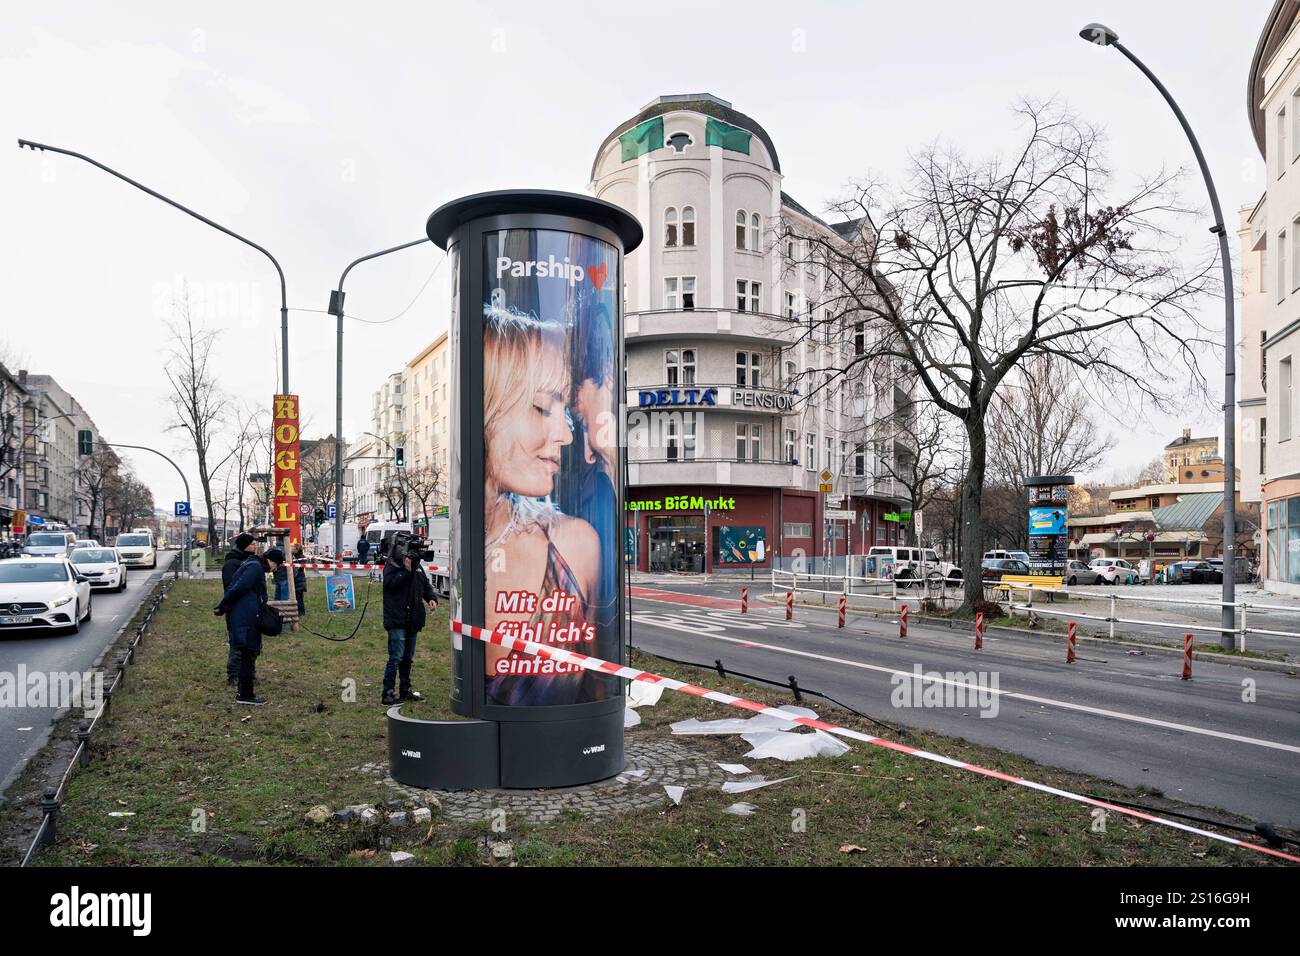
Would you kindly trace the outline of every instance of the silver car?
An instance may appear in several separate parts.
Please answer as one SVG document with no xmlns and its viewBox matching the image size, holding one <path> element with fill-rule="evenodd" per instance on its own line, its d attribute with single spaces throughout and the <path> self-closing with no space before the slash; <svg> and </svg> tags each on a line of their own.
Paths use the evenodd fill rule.
<svg viewBox="0 0 1300 956">
<path fill-rule="evenodd" d="M 1064 577 L 1067 586 L 1086 585 L 1091 585 L 1102 583 L 1101 575 L 1093 568 L 1081 561 L 1073 560 L 1068 562 L 1068 564 Z"/>
</svg>

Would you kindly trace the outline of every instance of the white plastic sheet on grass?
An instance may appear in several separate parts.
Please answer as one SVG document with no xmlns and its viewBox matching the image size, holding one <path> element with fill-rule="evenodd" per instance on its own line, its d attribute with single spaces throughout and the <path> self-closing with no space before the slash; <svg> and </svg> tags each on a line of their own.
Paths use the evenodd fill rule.
<svg viewBox="0 0 1300 956">
<path fill-rule="evenodd" d="M 662 696 L 664 688 L 656 684 L 647 683 L 640 681 L 630 681 L 626 694 L 627 707 L 632 708 L 643 706 L 654 706 Z"/>
<path fill-rule="evenodd" d="M 744 781 L 729 781 L 723 784 L 722 789 L 723 793 L 742 793 L 795 779 L 795 776 L 773 780 L 766 780 L 762 775 L 753 779 Z"/>
<path fill-rule="evenodd" d="M 686 788 L 682 786 L 664 785 L 664 789 L 671 801 L 676 805 L 680 805 L 683 796 Z"/>
<path fill-rule="evenodd" d="M 718 766 L 727 773 L 734 774 L 749 774 L 750 770 L 745 765 L 741 764 L 719 763 Z"/>
<path fill-rule="evenodd" d="M 629 706 L 624 709 L 624 727 L 625 729 L 637 726 L 641 723 L 641 716 Z"/>
<path fill-rule="evenodd" d="M 737 802 L 724 809 L 724 813 L 741 816 L 746 816 L 751 815 L 758 809 L 755 805 L 744 802 Z"/>
<path fill-rule="evenodd" d="M 785 730 L 800 726 L 795 722 L 767 714 L 758 714 L 750 718 L 728 718 L 706 721 L 691 719 L 677 722 L 671 725 L 672 734 L 680 735 L 726 735 L 743 734 L 760 730 Z M 817 720 L 818 715 L 813 711 L 799 706 L 787 706 L 782 709 L 795 715 Z"/>
<path fill-rule="evenodd" d="M 743 734 L 742 739 L 754 746 L 745 756 L 754 759 L 771 758 L 786 761 L 802 760 L 817 756 L 839 756 L 849 751 L 849 746 L 837 738 L 820 730 L 815 730 L 811 733 L 794 733 L 783 731 L 759 731 Z"/>
</svg>

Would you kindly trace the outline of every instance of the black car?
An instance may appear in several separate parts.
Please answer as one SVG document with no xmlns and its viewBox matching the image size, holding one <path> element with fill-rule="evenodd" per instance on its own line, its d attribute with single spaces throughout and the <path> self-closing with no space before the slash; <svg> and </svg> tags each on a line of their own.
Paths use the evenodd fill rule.
<svg viewBox="0 0 1300 956">
<path fill-rule="evenodd" d="M 1207 561 L 1201 561 L 1188 565 L 1184 565 L 1184 580 L 1192 584 L 1207 584 L 1222 583 L 1223 579 L 1221 563 L 1218 568 Z"/>
<path fill-rule="evenodd" d="M 1014 559 L 986 559 L 981 562 L 981 578 L 986 583 L 1000 581 L 1004 575 L 1028 575 L 1031 569 L 1025 562 Z"/>
</svg>

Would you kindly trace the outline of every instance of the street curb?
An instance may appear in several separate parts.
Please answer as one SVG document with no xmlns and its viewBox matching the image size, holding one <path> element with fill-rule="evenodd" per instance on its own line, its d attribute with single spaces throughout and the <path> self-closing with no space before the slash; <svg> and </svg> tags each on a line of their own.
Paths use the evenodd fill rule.
<svg viewBox="0 0 1300 956">
<path fill-rule="evenodd" d="M 1192 656 L 1194 660 L 1275 672 L 1294 677 L 1300 677 L 1300 663 L 1277 661 L 1261 658 L 1246 658 L 1194 650 Z M 1077 640 L 1107 646 L 1162 652 L 1171 656 L 1183 657 L 1183 650 L 1174 646 L 1115 640 L 1079 632 Z M 1049 631 L 1040 631 L 989 624 L 985 631 L 997 631 L 1023 637 L 1058 636 L 1064 639 L 1064 634 L 1058 635 Z M 957 622 L 948 619 L 909 614 L 909 621 L 957 629 Z M 816 610 L 834 611 L 835 607 L 817 602 L 796 601 L 796 605 Z M 779 594 L 757 595 L 758 600 L 773 604 L 782 605 L 785 601 Z M 856 608 L 855 612 L 879 617 L 894 612 L 885 612 L 861 608 Z M 973 628 L 973 622 L 959 622 Z"/>
</svg>

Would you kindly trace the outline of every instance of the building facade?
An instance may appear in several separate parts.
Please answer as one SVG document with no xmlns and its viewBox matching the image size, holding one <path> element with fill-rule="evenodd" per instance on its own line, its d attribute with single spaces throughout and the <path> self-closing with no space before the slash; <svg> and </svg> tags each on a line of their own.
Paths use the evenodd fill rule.
<svg viewBox="0 0 1300 956">
<path fill-rule="evenodd" d="M 1300 163 L 1300 2 L 1277 0 L 1269 13 L 1256 46 L 1248 79 L 1248 113 L 1252 131 L 1266 168 L 1264 193 L 1255 205 L 1241 211 L 1238 232 L 1242 247 L 1242 354 L 1238 408 L 1238 459 L 1241 463 L 1243 496 L 1261 503 L 1260 575 L 1267 589 L 1300 594 L 1300 407 L 1297 403 L 1294 376 L 1300 357 Z"/>
<path fill-rule="evenodd" d="M 65 524 L 79 532 L 86 531 L 93 522 L 80 485 L 78 470 L 81 460 L 78 453 L 77 431 L 89 429 L 98 441 L 102 437 L 93 420 L 79 402 L 50 375 L 29 374 L 21 369 L 17 376 L 30 397 L 25 416 L 25 436 L 23 462 L 24 504 L 28 515 Z"/>
<path fill-rule="evenodd" d="M 1167 483 L 1211 481 L 1213 468 L 1217 465 L 1217 477 L 1221 482 L 1223 478 L 1223 463 L 1218 451 L 1219 441 L 1217 436 L 1193 437 L 1190 428 L 1185 428 L 1182 435 L 1165 446 L 1164 452 L 1165 468 L 1165 479 Z"/>
<path fill-rule="evenodd" d="M 784 177 L 774 143 L 761 125 L 710 94 L 659 97 L 612 131 L 597 150 L 587 191 L 634 214 L 644 227 L 646 239 L 625 261 L 627 424 L 626 554 L 641 570 L 720 571 L 731 565 L 783 566 L 824 555 L 860 554 L 873 545 L 899 542 L 899 523 L 883 518 L 900 510 L 900 488 L 882 475 L 884 462 L 911 454 L 905 442 L 866 432 L 862 427 L 910 404 L 911 387 L 904 381 L 870 383 L 824 372 L 847 367 L 862 344 L 850 326 L 827 322 L 828 275 L 798 248 L 790 233 L 846 242 L 863 223 L 826 224 L 783 192 Z M 832 486 L 836 520 L 827 521 L 826 483 Z"/>
<path fill-rule="evenodd" d="M 436 470 L 445 488 L 450 463 L 448 426 L 449 390 L 449 335 L 443 332 L 408 363 L 405 370 L 407 431 L 406 435 L 408 467 Z"/>
</svg>

